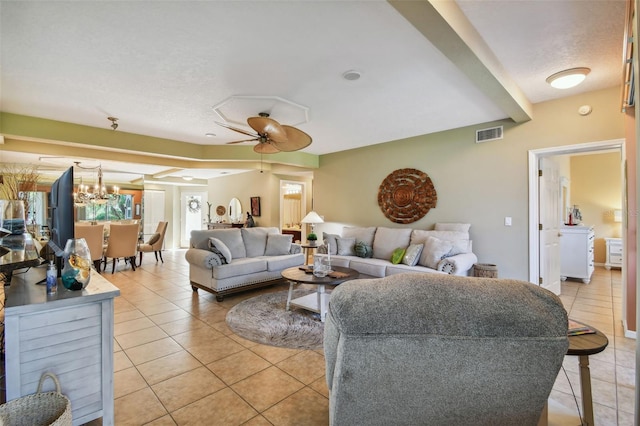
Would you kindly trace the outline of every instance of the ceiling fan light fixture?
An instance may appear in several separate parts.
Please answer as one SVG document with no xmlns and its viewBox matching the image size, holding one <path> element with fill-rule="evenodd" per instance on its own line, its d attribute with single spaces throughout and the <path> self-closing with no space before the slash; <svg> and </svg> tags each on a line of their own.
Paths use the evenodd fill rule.
<svg viewBox="0 0 640 426">
<path fill-rule="evenodd" d="M 590 69 L 585 67 L 578 67 L 580 68 L 575 68 L 564 70 L 550 76 L 545 80 L 553 87 L 559 89 L 566 89 L 571 88 L 576 86 L 585 80 L 586 76 L 590 73 Z"/>
</svg>

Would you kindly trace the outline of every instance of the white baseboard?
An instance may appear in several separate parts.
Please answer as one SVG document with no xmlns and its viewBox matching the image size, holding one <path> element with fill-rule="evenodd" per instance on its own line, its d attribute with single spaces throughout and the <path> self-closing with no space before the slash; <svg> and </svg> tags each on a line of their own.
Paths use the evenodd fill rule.
<svg viewBox="0 0 640 426">
<path fill-rule="evenodd" d="M 626 318 L 623 322 L 624 336 L 628 338 L 636 339 L 637 331 L 632 331 L 627 327 L 627 323 Z"/>
</svg>

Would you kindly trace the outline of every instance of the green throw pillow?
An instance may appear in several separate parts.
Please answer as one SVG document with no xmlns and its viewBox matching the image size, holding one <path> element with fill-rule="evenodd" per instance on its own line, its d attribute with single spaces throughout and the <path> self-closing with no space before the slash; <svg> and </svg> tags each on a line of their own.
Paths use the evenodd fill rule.
<svg viewBox="0 0 640 426">
<path fill-rule="evenodd" d="M 398 248 L 394 250 L 392 254 L 391 261 L 394 264 L 399 264 L 402 260 L 405 254 L 406 249 L 404 248 Z"/>
<path fill-rule="evenodd" d="M 366 243 L 362 241 L 358 241 L 355 245 L 354 249 L 355 253 L 358 257 L 365 258 L 371 258 L 373 255 L 373 251 L 372 247 L 367 245 Z"/>
</svg>

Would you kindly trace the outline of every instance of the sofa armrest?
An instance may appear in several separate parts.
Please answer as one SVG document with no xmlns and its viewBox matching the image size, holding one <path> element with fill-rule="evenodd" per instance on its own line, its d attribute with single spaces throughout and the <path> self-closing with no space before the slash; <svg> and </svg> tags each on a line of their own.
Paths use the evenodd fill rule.
<svg viewBox="0 0 640 426">
<path fill-rule="evenodd" d="M 473 264 L 477 262 L 477 256 L 473 253 L 464 253 L 444 258 L 438 264 L 437 270 L 440 271 L 445 272 L 451 275 L 457 275 L 466 276 L 473 265 Z"/>
<path fill-rule="evenodd" d="M 188 263 L 195 266 L 207 269 L 209 269 L 220 265 L 220 257 L 216 254 L 210 251 L 196 248 L 191 248 L 186 251 L 185 256 Z"/>
<path fill-rule="evenodd" d="M 295 254 L 302 253 L 302 249 L 301 245 L 296 243 L 292 243 L 289 252 L 289 254 Z"/>
</svg>

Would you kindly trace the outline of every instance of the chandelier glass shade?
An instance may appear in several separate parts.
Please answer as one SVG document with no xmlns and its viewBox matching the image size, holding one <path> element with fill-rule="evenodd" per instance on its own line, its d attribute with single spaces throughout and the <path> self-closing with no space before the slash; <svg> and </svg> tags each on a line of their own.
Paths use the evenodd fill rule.
<svg viewBox="0 0 640 426">
<path fill-rule="evenodd" d="M 103 183 L 103 178 L 101 166 L 98 166 L 98 176 L 97 183 L 92 187 L 81 182 L 78 186 L 77 190 L 74 194 L 75 205 L 82 206 L 89 204 L 98 204 L 117 203 L 120 196 L 118 187 L 114 185 L 112 193 L 108 193 L 106 187 Z"/>
</svg>

